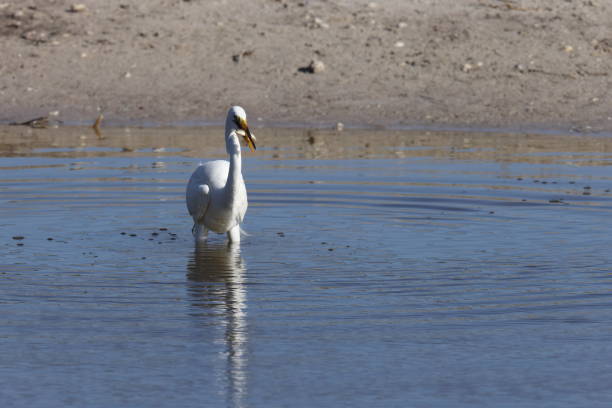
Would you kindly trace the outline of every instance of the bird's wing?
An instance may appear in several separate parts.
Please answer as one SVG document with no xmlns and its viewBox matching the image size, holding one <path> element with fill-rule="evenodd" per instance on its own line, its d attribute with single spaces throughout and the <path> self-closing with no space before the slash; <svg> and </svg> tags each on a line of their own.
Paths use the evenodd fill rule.
<svg viewBox="0 0 612 408">
<path fill-rule="evenodd" d="M 193 217 L 196 222 L 203 219 L 208 208 L 210 200 L 210 187 L 206 184 L 201 184 L 199 185 L 193 185 L 189 186 L 187 193 L 187 205 L 189 213 Z"/>
<path fill-rule="evenodd" d="M 202 220 L 208 208 L 210 199 L 210 190 L 209 185 L 203 184 L 198 186 L 198 193 L 197 195 L 199 199 L 197 215 L 197 220 Z"/>
</svg>

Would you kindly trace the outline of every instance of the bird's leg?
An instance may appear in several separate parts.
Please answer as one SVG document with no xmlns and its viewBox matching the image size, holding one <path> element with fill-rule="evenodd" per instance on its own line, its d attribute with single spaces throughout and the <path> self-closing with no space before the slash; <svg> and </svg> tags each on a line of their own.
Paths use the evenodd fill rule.
<svg viewBox="0 0 612 408">
<path fill-rule="evenodd" d="M 240 243 L 240 229 L 239 225 L 236 225 L 227 232 L 227 236 L 229 240 L 230 244 L 231 243 L 237 244 Z"/>
<path fill-rule="evenodd" d="M 192 233 L 195 239 L 200 242 L 205 241 L 207 240 L 208 230 L 207 228 L 202 225 L 195 223 L 192 229 Z"/>
</svg>

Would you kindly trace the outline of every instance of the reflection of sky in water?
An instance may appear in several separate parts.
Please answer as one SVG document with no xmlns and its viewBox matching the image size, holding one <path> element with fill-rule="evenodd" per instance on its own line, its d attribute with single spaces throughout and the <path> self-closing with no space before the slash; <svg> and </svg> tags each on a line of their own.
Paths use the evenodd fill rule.
<svg viewBox="0 0 612 408">
<path fill-rule="evenodd" d="M 2 401 L 14 401 L 16 406 L 293 406 L 406 406 L 525 406 L 607 406 L 610 400 L 609 315 L 612 299 L 610 236 L 612 139 L 584 136 L 414 132 L 345 132 L 263 129 L 256 131 L 261 148 L 244 158 L 250 205 L 243 227 L 250 233 L 239 248 L 225 246 L 225 237 L 212 234 L 208 244 L 194 249 L 184 202 L 185 181 L 201 157 L 224 157 L 218 130 L 108 129 L 100 139 L 88 129 L 0 130 L 0 221 L 5 240 L 0 240 L 0 307 L 4 320 L 0 328 Z"/>
</svg>

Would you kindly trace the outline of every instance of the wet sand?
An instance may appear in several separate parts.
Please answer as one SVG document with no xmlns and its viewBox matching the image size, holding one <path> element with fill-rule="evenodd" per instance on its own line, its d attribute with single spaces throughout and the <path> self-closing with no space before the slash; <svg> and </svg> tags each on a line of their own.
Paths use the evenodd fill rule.
<svg viewBox="0 0 612 408">
<path fill-rule="evenodd" d="M 221 121 L 229 104 L 242 104 L 253 119 L 266 123 L 301 123 L 333 126 L 338 121 L 356 125 L 441 124 L 520 128 L 529 127 L 611 130 L 610 94 L 612 6 L 604 1 L 517 1 L 503 0 L 377 1 L 257 0 L 252 2 L 156 0 L 140 2 L 82 0 L 83 11 L 70 12 L 73 1 L 0 1 L 0 120 L 5 122 L 26 120 L 53 112 L 52 118 L 69 122 L 92 122 L 101 110 L 108 123 L 184 123 L 188 121 Z M 310 74 L 308 67 L 312 60 L 324 63 L 324 71 Z"/>
<path fill-rule="evenodd" d="M 288 150 L 297 159 L 374 159 L 397 158 L 454 158 L 467 160 L 548 163 L 558 162 L 562 157 L 592 159 L 584 164 L 605 165 L 612 154 L 612 138 L 595 134 L 553 133 L 522 133 L 482 131 L 467 132 L 456 130 L 439 131 L 427 130 L 375 130 L 355 129 L 339 131 L 325 129 L 265 127 L 252 129 L 262 144 L 254 154 L 248 151 L 244 154 L 246 159 L 263 155 L 272 158 L 285 156 Z M 226 154 L 220 138 L 224 129 L 217 126 L 175 128 L 171 127 L 117 127 L 103 128 L 99 136 L 89 127 L 74 126 L 37 129 L 19 126 L 0 126 L 0 153 L 7 157 L 75 157 L 100 156 L 147 157 L 153 153 L 163 156 L 178 153 L 186 157 L 207 159 L 214 158 L 225 158 Z"/>
</svg>

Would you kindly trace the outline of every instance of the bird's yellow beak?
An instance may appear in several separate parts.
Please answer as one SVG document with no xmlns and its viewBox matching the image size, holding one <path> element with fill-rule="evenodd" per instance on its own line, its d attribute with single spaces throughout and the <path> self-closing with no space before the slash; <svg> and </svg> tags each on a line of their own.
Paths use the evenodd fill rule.
<svg viewBox="0 0 612 408">
<path fill-rule="evenodd" d="M 245 141 L 250 149 L 252 150 L 250 151 L 255 151 L 256 149 L 255 141 L 256 141 L 255 137 L 250 131 L 248 127 L 245 130 L 246 133 L 244 137 Z"/>
<path fill-rule="evenodd" d="M 240 134 L 244 137 L 245 142 L 251 151 L 255 151 L 256 149 L 256 144 L 255 146 L 256 138 L 251 132 L 248 126 L 246 121 L 241 118 L 238 120 L 238 124 L 240 128 L 239 130 L 240 130 L 239 134 Z"/>
</svg>

